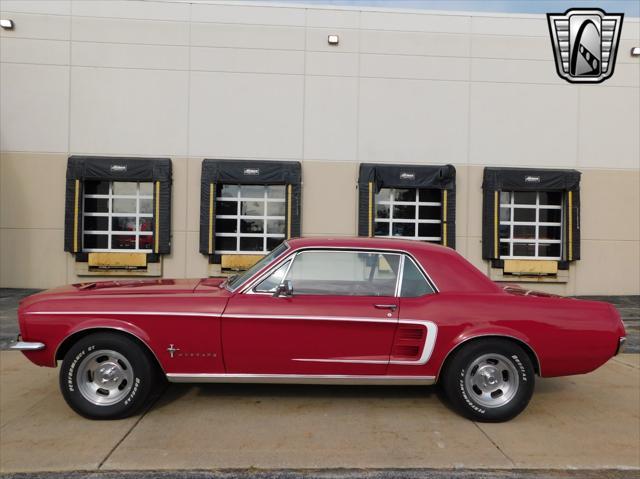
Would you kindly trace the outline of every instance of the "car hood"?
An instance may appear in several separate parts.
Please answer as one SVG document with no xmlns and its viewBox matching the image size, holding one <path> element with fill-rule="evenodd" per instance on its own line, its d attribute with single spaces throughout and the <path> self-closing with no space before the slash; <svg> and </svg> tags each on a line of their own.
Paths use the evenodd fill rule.
<svg viewBox="0 0 640 479">
<path fill-rule="evenodd" d="M 129 280 L 119 280 L 77 283 L 47 290 L 25 298 L 20 304 L 23 308 L 35 303 L 45 300 L 63 298 L 76 298 L 92 296 L 127 295 L 163 295 L 186 294 L 194 292 L 198 287 L 210 290 L 220 289 L 219 286 L 224 279 L 207 278 L 209 279 L 157 279 Z"/>
</svg>

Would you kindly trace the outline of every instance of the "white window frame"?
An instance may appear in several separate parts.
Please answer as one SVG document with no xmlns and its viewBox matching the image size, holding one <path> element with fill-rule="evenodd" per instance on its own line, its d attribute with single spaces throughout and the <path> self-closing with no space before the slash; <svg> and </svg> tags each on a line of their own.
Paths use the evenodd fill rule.
<svg viewBox="0 0 640 479">
<path fill-rule="evenodd" d="M 236 233 L 228 233 L 215 231 L 215 237 L 233 237 L 236 241 L 236 249 L 232 250 L 215 249 L 215 254 L 267 254 L 272 250 L 267 248 L 267 238 L 276 238 L 284 240 L 286 237 L 286 185 L 266 185 L 228 184 L 230 186 L 238 186 L 238 191 L 236 196 L 217 196 L 216 190 L 216 202 L 223 201 L 232 201 L 236 202 L 236 215 L 222 215 L 216 214 L 215 219 L 236 219 Z M 260 201 L 264 203 L 263 215 L 241 215 L 240 210 L 242 201 Z M 241 220 L 262 220 L 264 225 L 264 233 L 241 233 Z M 243 237 L 254 237 L 263 239 L 263 246 L 262 250 L 240 250 L 240 239 Z M 241 194 L 242 186 L 264 186 L 264 192 L 262 197 L 243 197 Z M 281 220 L 285 222 L 285 233 L 267 233 L 267 220 Z M 285 203 L 285 215 L 273 216 L 267 215 L 268 203 Z M 274 198 L 268 197 L 268 190 L 269 186 L 283 186 L 285 189 L 285 198 Z"/>
<path fill-rule="evenodd" d="M 442 233 L 442 222 L 441 218 L 436 220 L 432 219 L 419 219 L 419 206 L 433 206 L 442 208 L 442 202 L 434 202 L 420 201 L 420 189 L 416 188 L 387 188 L 390 192 L 389 200 L 376 200 L 375 205 L 389 205 L 389 218 L 378 218 L 377 213 L 377 207 L 374 211 L 375 215 L 375 223 L 387 223 L 389 226 L 387 235 L 379 235 L 375 234 L 376 237 L 391 237 L 433 242 L 442 243 L 442 235 L 429 237 L 419 236 L 419 224 L 429 223 L 434 224 L 440 224 Z M 415 218 L 411 219 L 393 219 L 393 209 L 394 205 L 402 205 L 415 206 Z M 414 236 L 393 236 L 393 223 L 415 223 L 415 231 Z M 416 201 L 395 201 L 395 191 L 398 189 L 411 189 L 416 191 Z"/>
<path fill-rule="evenodd" d="M 153 182 L 120 181 L 126 183 L 136 183 L 136 195 L 128 195 L 114 194 L 113 189 L 114 181 L 108 181 L 109 189 L 108 194 L 83 194 L 83 201 L 82 205 L 83 211 L 82 252 L 140 252 L 151 253 L 153 249 L 140 249 L 140 236 L 153 236 L 154 231 L 140 231 L 140 218 L 154 218 L 153 213 L 140 213 L 140 200 L 149 199 L 153 201 L 153 194 L 149 195 L 142 195 L 140 192 L 140 183 L 147 183 L 153 185 Z M 112 219 L 118 217 L 135 217 L 136 223 L 136 231 L 116 231 L 112 230 Z M 113 199 L 135 199 L 136 211 L 129 213 L 119 213 L 113 212 Z M 112 236 L 135 236 L 136 244 L 136 249 L 124 249 L 112 248 Z M 88 230 L 84 228 L 84 217 L 106 217 L 108 224 L 108 230 Z M 87 234 L 107 236 L 108 244 L 108 248 L 84 248 L 84 241 Z M 85 211 L 85 199 L 104 199 L 108 200 L 108 212 L 104 213 Z"/>
<path fill-rule="evenodd" d="M 502 209 L 507 208 L 510 212 L 510 220 L 499 220 L 499 226 L 509 226 L 509 238 L 500 238 L 500 243 L 509 243 L 509 255 L 500 255 L 501 259 L 557 260 L 561 260 L 563 254 L 564 222 L 565 224 L 564 205 L 564 195 L 561 195 L 561 201 L 560 205 L 540 205 L 540 194 L 545 192 L 536 191 L 536 204 L 519 204 L 515 203 L 515 198 L 517 191 L 503 191 L 502 193 L 510 193 L 510 203 L 502 203 L 502 199 L 500 194 L 500 201 L 499 218 L 501 217 Z M 514 226 L 535 226 L 535 239 L 514 239 Z M 513 255 L 513 245 L 518 243 L 531 244 L 535 244 L 535 256 L 517 256 Z M 555 240 L 539 238 L 539 227 L 544 226 L 560 227 L 560 239 Z M 560 222 L 539 222 L 541 209 L 552 209 L 561 211 L 561 217 Z M 560 244 L 560 256 L 539 256 L 539 244 Z M 516 208 L 531 209 L 535 209 L 535 221 L 515 221 L 514 216 Z"/>
</svg>

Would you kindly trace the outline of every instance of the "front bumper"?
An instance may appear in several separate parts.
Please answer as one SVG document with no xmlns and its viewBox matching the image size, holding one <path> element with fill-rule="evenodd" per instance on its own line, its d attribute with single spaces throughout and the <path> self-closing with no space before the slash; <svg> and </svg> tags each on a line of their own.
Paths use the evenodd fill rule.
<svg viewBox="0 0 640 479">
<path fill-rule="evenodd" d="M 20 335 L 15 340 L 9 343 L 8 350 L 23 351 L 37 351 L 41 350 L 45 348 L 45 344 L 40 342 L 30 342 L 22 341 Z"/>
<path fill-rule="evenodd" d="M 615 355 L 617 355 L 623 352 L 626 340 L 626 337 L 620 337 L 618 342 L 618 346 Z"/>
</svg>

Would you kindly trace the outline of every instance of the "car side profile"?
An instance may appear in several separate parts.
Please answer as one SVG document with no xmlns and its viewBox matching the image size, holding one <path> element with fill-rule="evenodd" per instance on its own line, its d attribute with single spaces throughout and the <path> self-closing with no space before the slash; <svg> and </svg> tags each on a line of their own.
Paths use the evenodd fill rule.
<svg viewBox="0 0 640 479">
<path fill-rule="evenodd" d="M 440 385 L 451 404 L 466 417 L 481 421 L 505 421 L 523 412 L 533 393 L 536 376 L 553 377 L 591 372 L 619 353 L 626 334 L 617 310 L 607 303 L 579 300 L 497 285 L 451 248 L 414 241 L 376 238 L 308 238 L 287 240 L 245 272 L 227 279 L 106 281 L 70 285 L 36 294 L 23 300 L 18 311 L 21 335 L 11 349 L 20 350 L 36 365 L 54 367 L 60 362 L 60 387 L 65 400 L 78 413 L 89 418 L 121 418 L 137 413 L 148 401 L 155 387 L 165 381 L 222 383 L 237 382 L 337 384 Z"/>
</svg>

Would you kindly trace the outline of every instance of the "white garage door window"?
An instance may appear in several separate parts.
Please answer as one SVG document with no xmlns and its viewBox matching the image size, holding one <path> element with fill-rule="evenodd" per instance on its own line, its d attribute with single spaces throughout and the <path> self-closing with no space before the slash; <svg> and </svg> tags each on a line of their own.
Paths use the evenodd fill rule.
<svg viewBox="0 0 640 479">
<path fill-rule="evenodd" d="M 563 196 L 561 192 L 504 192 L 500 192 L 500 257 L 516 259 L 545 259 L 560 260 L 562 255 L 563 215 Z"/>
<path fill-rule="evenodd" d="M 153 215 L 153 182 L 126 182 L 86 181 L 83 185 L 83 252 L 105 252 L 126 250 L 131 251 L 143 251 L 147 252 L 153 248 L 153 242 L 154 220 Z"/>
</svg>

